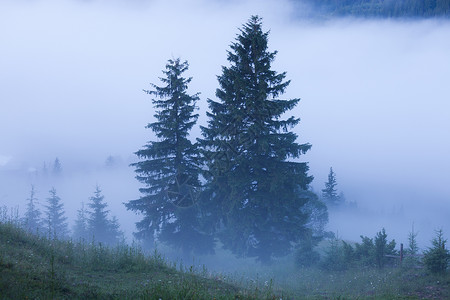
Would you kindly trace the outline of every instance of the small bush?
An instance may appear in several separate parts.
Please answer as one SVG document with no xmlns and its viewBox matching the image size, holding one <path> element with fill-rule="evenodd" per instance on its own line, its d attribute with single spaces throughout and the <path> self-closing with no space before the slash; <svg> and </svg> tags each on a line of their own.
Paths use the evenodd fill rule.
<svg viewBox="0 0 450 300">
<path fill-rule="evenodd" d="M 395 249 L 396 244 L 394 239 L 388 243 L 387 236 L 384 228 L 379 232 L 377 233 L 374 239 L 369 238 L 365 236 L 361 236 L 362 242 L 361 244 L 357 243 L 356 245 L 355 254 L 356 259 L 360 261 L 363 266 L 375 266 L 381 268 L 393 261 L 385 255 L 395 255 L 398 253 Z"/>
<path fill-rule="evenodd" d="M 381 231 L 376 234 L 374 242 L 375 250 L 375 261 L 378 268 L 382 268 L 390 261 L 388 257 L 385 255 L 396 255 L 397 253 L 395 249 L 396 244 L 395 240 L 392 240 L 392 241 L 388 243 L 387 239 L 387 235 L 384 228 Z"/>
<path fill-rule="evenodd" d="M 354 251 L 353 247 L 349 244 L 341 240 L 333 239 L 330 244 L 330 246 L 326 254 L 322 263 L 321 262 L 321 267 L 326 270 L 335 271 L 341 271 L 349 269 L 353 265 L 354 255 Z"/>
</svg>

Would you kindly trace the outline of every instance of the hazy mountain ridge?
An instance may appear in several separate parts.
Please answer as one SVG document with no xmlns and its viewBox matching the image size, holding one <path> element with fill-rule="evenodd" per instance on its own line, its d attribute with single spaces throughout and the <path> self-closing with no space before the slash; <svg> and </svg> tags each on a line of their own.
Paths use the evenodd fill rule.
<svg viewBox="0 0 450 300">
<path fill-rule="evenodd" d="M 326 18 L 350 16 L 355 17 L 395 18 L 428 18 L 439 17 L 448 18 L 450 15 L 450 0 L 402 0 L 398 1 L 390 0 L 306 0 L 292 0 L 297 4 L 307 4 L 311 6 L 309 17 L 321 17 Z"/>
</svg>

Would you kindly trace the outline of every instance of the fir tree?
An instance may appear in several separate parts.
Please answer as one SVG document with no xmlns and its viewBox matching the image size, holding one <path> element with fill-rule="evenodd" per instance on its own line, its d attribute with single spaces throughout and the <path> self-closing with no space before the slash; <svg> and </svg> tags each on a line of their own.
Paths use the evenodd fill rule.
<svg viewBox="0 0 450 300">
<path fill-rule="evenodd" d="M 24 228 L 30 232 L 34 233 L 38 233 L 42 231 L 41 213 L 37 206 L 38 202 L 38 200 L 35 196 L 35 189 L 33 184 L 31 187 L 30 198 L 27 199 L 27 209 L 23 220 L 23 224 Z"/>
<path fill-rule="evenodd" d="M 424 252 L 424 256 L 423 260 L 427 269 L 433 273 L 445 273 L 448 267 L 450 260 L 450 251 L 446 247 L 447 240 L 444 237 L 442 229 L 436 231 L 436 235 L 432 242 L 433 247 L 430 248 Z"/>
<path fill-rule="evenodd" d="M 181 75 L 188 69 L 188 63 L 177 59 L 168 61 L 164 72 L 165 77 L 160 79 L 164 85 L 160 86 L 152 84 L 153 90 L 144 91 L 156 97 L 151 100 L 156 110 L 154 115 L 156 122 L 147 125 L 157 136 L 159 140 L 149 142 L 144 148 L 135 153 L 142 161 L 132 164 L 136 169 L 137 179 L 147 186 L 139 190 L 143 195 L 140 199 L 129 201 L 126 205 L 128 209 L 142 213 L 144 219 L 137 223 L 137 237 L 151 243 L 155 233 L 159 240 L 181 249 L 186 257 L 192 251 L 201 252 L 211 252 L 213 248 L 213 240 L 211 236 L 202 232 L 200 228 L 199 213 L 199 204 L 196 196 L 200 189 L 198 158 L 198 147 L 188 139 L 190 131 L 197 121 L 198 114 L 193 113 L 196 109 L 195 103 L 199 100 L 198 93 L 190 96 L 187 92 L 188 86 L 192 78 L 185 78 Z"/>
<path fill-rule="evenodd" d="M 388 243 L 387 236 L 387 235 L 384 228 L 379 232 L 377 233 L 374 239 L 375 253 L 375 261 L 378 268 L 383 268 L 386 264 L 388 260 L 389 259 L 385 256 L 388 255 L 393 255 L 397 254 L 395 248 L 396 244 L 394 239 Z"/>
<path fill-rule="evenodd" d="M 218 76 L 219 87 L 216 92 L 218 101 L 209 99 L 208 126 L 202 128 L 203 137 L 200 141 L 203 149 L 203 156 L 208 170 L 205 176 L 208 181 L 208 193 L 210 197 L 211 211 L 217 221 L 216 226 L 220 229 L 219 236 L 225 247 L 237 255 L 255 257 L 264 262 L 269 262 L 272 256 L 281 256 L 290 252 L 292 243 L 297 241 L 305 234 L 305 223 L 308 217 L 301 209 L 308 199 L 301 197 L 299 191 L 307 189 L 312 177 L 307 175 L 308 168 L 307 163 L 289 161 L 310 150 L 311 144 L 296 144 L 296 134 L 289 130 L 299 123 L 299 119 L 292 117 L 282 120 L 281 116 L 296 106 L 300 99 L 284 100 L 277 98 L 284 93 L 290 81 L 285 81 L 286 72 L 278 73 L 270 69 L 277 52 L 268 52 L 268 32 L 263 32 L 261 18 L 253 15 L 250 20 L 244 25 L 228 53 L 229 67 L 222 67 L 222 75 Z"/>
<path fill-rule="evenodd" d="M 119 225 L 117 219 L 113 218 L 111 221 L 109 218 L 109 210 L 107 210 L 108 203 L 104 202 L 104 197 L 101 192 L 102 192 L 99 186 L 97 186 L 94 192 L 94 196 L 90 197 L 90 201 L 88 205 L 90 209 L 89 213 L 88 211 L 89 216 L 87 221 L 89 237 L 93 239 L 94 241 L 104 243 L 108 245 L 112 245 L 116 244 L 121 241 L 122 234 L 119 229 Z"/>
<path fill-rule="evenodd" d="M 420 261 L 418 256 L 419 250 L 418 244 L 417 241 L 418 232 L 414 232 L 414 223 L 412 226 L 412 230 L 408 235 L 408 247 L 404 250 L 407 255 L 404 260 L 404 265 L 411 267 L 412 267 L 416 266 L 419 262 Z"/>
<path fill-rule="evenodd" d="M 336 175 L 333 170 L 330 166 L 330 171 L 328 175 L 328 180 L 329 181 L 325 182 L 325 187 L 322 191 L 322 196 L 326 203 L 330 205 L 334 205 L 335 206 L 340 204 L 340 197 L 338 196 L 336 188 L 337 184 L 336 179 Z"/>
<path fill-rule="evenodd" d="M 57 196 L 56 189 L 52 188 L 49 192 L 51 197 L 47 198 L 46 213 L 46 219 L 44 220 L 46 224 L 46 229 L 48 232 L 49 238 L 59 238 L 59 239 L 67 237 L 69 233 L 67 221 L 67 217 L 64 216 L 65 212 L 61 200 L 59 196 Z"/>
<path fill-rule="evenodd" d="M 417 239 L 418 232 L 415 232 L 414 229 L 414 223 L 412 226 L 412 230 L 408 235 L 408 244 L 407 253 L 411 255 L 415 255 L 418 254 L 419 250 Z"/>
<path fill-rule="evenodd" d="M 114 156 L 110 155 L 109 155 L 106 160 L 105 162 L 105 166 L 109 168 L 112 168 L 116 167 L 117 163 L 117 159 Z"/>
<path fill-rule="evenodd" d="M 53 165 L 53 169 L 52 171 L 54 176 L 60 176 L 62 171 L 61 163 L 60 162 L 59 158 L 56 158 Z"/>
<path fill-rule="evenodd" d="M 72 235 L 74 239 L 83 240 L 87 241 L 89 238 L 88 223 L 88 219 L 87 217 L 88 213 L 86 209 L 85 210 L 84 202 L 82 202 L 81 205 L 81 209 L 77 210 L 77 216 L 73 229 L 73 235 Z"/>
<path fill-rule="evenodd" d="M 397 255 L 397 251 L 395 249 L 396 243 L 394 239 L 388 242 L 386 233 L 384 227 L 381 231 L 377 232 L 376 236 L 372 239 L 365 236 L 360 236 L 362 240 L 362 244 L 356 243 L 355 246 L 355 259 L 359 260 L 363 265 L 368 266 L 375 266 L 379 268 L 383 268 L 387 264 L 392 261 L 388 259 L 386 255 Z"/>
</svg>

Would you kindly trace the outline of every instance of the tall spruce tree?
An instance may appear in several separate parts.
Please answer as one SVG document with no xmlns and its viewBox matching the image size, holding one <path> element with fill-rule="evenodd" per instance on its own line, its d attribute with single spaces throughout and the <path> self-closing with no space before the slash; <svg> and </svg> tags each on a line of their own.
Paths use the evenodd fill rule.
<svg viewBox="0 0 450 300">
<path fill-rule="evenodd" d="M 69 233 L 68 227 L 67 220 L 61 199 L 58 195 L 57 197 L 56 189 L 53 187 L 49 192 L 50 196 L 47 200 L 46 211 L 46 218 L 44 221 L 46 225 L 46 229 L 48 233 L 49 238 L 57 238 L 59 239 L 68 237 Z"/>
<path fill-rule="evenodd" d="M 193 251 L 198 253 L 211 252 L 213 248 L 213 238 L 201 230 L 199 203 L 197 198 L 201 185 L 199 180 L 198 149 L 188 138 L 190 131 L 197 121 L 198 115 L 194 113 L 196 109 L 195 103 L 199 100 L 198 93 L 190 96 L 187 92 L 188 85 L 193 78 L 185 78 L 181 75 L 188 69 L 188 61 L 180 62 L 180 59 L 168 60 L 164 73 L 165 77 L 160 79 L 164 86 L 151 85 L 155 89 L 144 91 L 155 97 L 152 102 L 156 110 L 154 116 L 156 121 L 147 125 L 157 136 L 158 141 L 151 141 L 142 149 L 135 153 L 142 161 L 132 164 L 136 169 L 137 179 L 146 185 L 139 190 L 143 195 L 139 199 L 129 201 L 125 206 L 130 210 L 140 212 L 144 218 L 136 224 L 138 231 L 135 235 L 139 238 L 151 243 L 155 234 L 159 240 L 182 250 L 186 257 Z"/>
<path fill-rule="evenodd" d="M 90 211 L 88 212 L 89 216 L 87 221 L 89 238 L 91 238 L 96 242 L 104 243 L 108 245 L 113 245 L 121 242 L 122 233 L 119 229 L 119 225 L 116 218 L 109 219 L 109 210 L 107 210 L 108 204 L 104 201 L 104 197 L 101 190 L 99 186 L 97 185 L 93 196 L 89 198 L 90 202 L 88 204 Z"/>
<path fill-rule="evenodd" d="M 301 210 L 307 201 L 309 197 L 302 197 L 299 191 L 306 190 L 313 178 L 307 174 L 308 168 L 307 163 L 291 161 L 309 150 L 312 145 L 296 143 L 297 135 L 289 130 L 299 123 L 299 119 L 292 117 L 283 120 L 282 115 L 295 107 L 300 99 L 284 100 L 277 98 L 284 93 L 290 81 L 285 81 L 286 73 L 277 73 L 270 68 L 277 52 L 268 51 L 268 32 L 263 32 L 261 18 L 253 15 L 240 31 L 228 54 L 229 67 L 222 67 L 222 75 L 218 76 L 220 88 L 216 90 L 217 101 L 209 99 L 208 126 L 202 127 L 203 139 L 198 140 L 202 146 L 204 159 L 208 170 L 205 175 L 208 181 L 208 189 L 212 212 L 215 217 L 220 239 L 225 247 L 237 255 L 254 257 L 267 264 L 273 256 L 283 256 L 290 252 L 292 243 L 299 241 L 308 230 L 305 226 L 308 216 Z"/>
<path fill-rule="evenodd" d="M 41 219 L 41 213 L 37 206 L 38 202 L 38 200 L 35 195 L 35 189 L 33 184 L 31 187 L 30 196 L 31 197 L 27 199 L 27 207 L 23 220 L 23 225 L 25 229 L 32 233 L 33 233 L 37 234 L 42 233 L 42 228 L 43 230 Z"/>
</svg>

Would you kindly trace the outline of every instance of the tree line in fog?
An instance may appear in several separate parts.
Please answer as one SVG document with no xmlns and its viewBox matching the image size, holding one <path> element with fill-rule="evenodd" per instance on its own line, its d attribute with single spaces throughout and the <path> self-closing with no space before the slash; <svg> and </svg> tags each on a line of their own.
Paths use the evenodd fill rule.
<svg viewBox="0 0 450 300">
<path fill-rule="evenodd" d="M 306 2 L 314 8 L 312 12 L 313 16 L 318 17 L 332 17 L 341 16 L 364 17 L 395 18 L 420 18 L 441 17 L 448 18 L 450 14 L 450 0 L 404 0 L 400 1 L 394 0 L 297 0 L 296 2 L 301 4 Z"/>
</svg>

